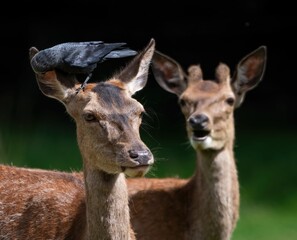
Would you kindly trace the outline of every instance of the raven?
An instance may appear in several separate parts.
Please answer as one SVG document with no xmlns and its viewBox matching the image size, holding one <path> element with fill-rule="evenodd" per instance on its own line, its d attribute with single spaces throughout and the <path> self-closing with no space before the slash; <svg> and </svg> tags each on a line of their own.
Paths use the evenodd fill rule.
<svg viewBox="0 0 297 240">
<path fill-rule="evenodd" d="M 57 69 L 68 73 L 79 74 L 91 74 L 93 70 L 97 67 L 97 63 L 100 63 L 106 60 L 114 58 L 120 58 L 132 56 L 136 55 L 138 53 L 136 51 L 132 50 L 126 46 L 126 43 L 105 43 L 102 41 L 89 41 L 87 42 L 72 42 L 62 43 L 54 46 L 40 51 L 35 47 L 30 47 L 30 53 L 35 53 L 37 52 L 31 60 L 31 66 L 35 72 L 45 72 L 50 70 Z"/>
</svg>

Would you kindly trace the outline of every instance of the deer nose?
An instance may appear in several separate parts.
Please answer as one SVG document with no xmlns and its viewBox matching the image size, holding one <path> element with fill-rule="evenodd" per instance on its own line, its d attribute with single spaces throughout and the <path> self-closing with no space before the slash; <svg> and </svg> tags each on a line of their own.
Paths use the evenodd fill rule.
<svg viewBox="0 0 297 240">
<path fill-rule="evenodd" d="M 129 150 L 128 152 L 131 159 L 137 162 L 141 165 L 149 165 L 151 164 L 152 156 L 151 152 L 147 149 L 142 150 L 138 150 L 132 149 L 134 150 Z"/>
<path fill-rule="evenodd" d="M 206 115 L 202 114 L 197 114 L 199 115 L 191 116 L 188 120 L 188 121 L 191 127 L 195 130 L 202 130 L 206 128 L 208 124 L 209 120 L 209 119 Z"/>
</svg>

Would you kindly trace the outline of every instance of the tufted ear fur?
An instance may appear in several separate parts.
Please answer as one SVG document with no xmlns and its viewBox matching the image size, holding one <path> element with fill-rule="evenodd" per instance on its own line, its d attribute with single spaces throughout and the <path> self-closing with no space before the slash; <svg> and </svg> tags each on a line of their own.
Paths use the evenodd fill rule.
<svg viewBox="0 0 297 240">
<path fill-rule="evenodd" d="M 266 67 L 267 51 L 265 45 L 260 47 L 244 57 L 238 64 L 232 79 L 232 87 L 236 97 L 236 107 L 239 107 L 243 101 L 246 93 L 258 85 L 258 83 L 262 80 Z"/>
<path fill-rule="evenodd" d="M 155 51 L 152 62 L 152 69 L 154 76 L 156 80 L 163 89 L 167 91 L 175 94 L 179 96 L 186 88 L 187 87 L 186 76 L 182 68 L 178 63 L 168 56 L 158 51 Z"/>
<path fill-rule="evenodd" d="M 74 74 L 70 74 L 58 71 L 59 70 L 53 70 L 42 73 L 36 72 L 35 74 L 36 78 L 39 88 L 43 94 L 49 97 L 54 98 L 62 102 L 63 103 L 65 103 L 70 96 L 75 93 L 75 85 L 79 83 L 78 82 Z M 29 55 L 30 61 L 31 63 L 31 59 L 40 51 L 36 48 L 32 46 L 29 50 Z"/>
</svg>

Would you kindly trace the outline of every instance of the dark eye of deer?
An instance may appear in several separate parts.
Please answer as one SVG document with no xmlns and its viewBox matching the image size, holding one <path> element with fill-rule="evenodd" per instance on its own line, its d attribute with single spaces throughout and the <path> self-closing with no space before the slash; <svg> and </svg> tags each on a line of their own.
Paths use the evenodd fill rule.
<svg viewBox="0 0 297 240">
<path fill-rule="evenodd" d="M 186 105 L 186 104 L 185 100 L 181 99 L 180 99 L 179 103 L 181 106 L 182 107 Z"/>
<path fill-rule="evenodd" d="M 226 103 L 231 106 L 233 106 L 235 101 L 236 100 L 232 97 L 230 97 L 226 99 Z"/>
<path fill-rule="evenodd" d="M 91 122 L 96 121 L 96 117 L 91 113 L 86 113 L 85 115 L 84 113 L 84 118 L 87 122 Z"/>
<path fill-rule="evenodd" d="M 139 118 L 142 119 L 145 113 L 144 111 L 139 114 Z"/>
</svg>

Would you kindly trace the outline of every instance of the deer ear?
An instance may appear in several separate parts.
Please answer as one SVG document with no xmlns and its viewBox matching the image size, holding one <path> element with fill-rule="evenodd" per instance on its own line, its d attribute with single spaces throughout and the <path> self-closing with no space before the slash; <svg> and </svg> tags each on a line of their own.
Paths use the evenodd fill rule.
<svg viewBox="0 0 297 240">
<path fill-rule="evenodd" d="M 43 94 L 49 97 L 54 98 L 58 100 L 63 103 L 66 103 L 68 98 L 71 94 L 75 93 L 75 84 L 78 83 L 76 79 L 74 74 L 63 73 L 59 71 L 55 70 L 51 70 L 43 73 L 39 72 L 35 72 L 35 75 L 39 88 Z M 39 52 L 37 48 L 33 47 L 32 46 L 29 50 L 29 57 L 31 63 L 32 58 Z"/>
<path fill-rule="evenodd" d="M 186 88 L 187 87 L 186 76 L 181 66 L 174 60 L 168 56 L 158 51 L 155 51 L 152 62 L 152 70 L 155 78 L 158 83 L 163 89 L 167 91 L 175 94 L 179 96 Z"/>
<path fill-rule="evenodd" d="M 145 48 L 145 49 L 140 52 L 120 73 L 115 77 L 119 79 L 124 83 L 125 83 L 129 93 L 132 95 L 143 88 L 146 85 L 148 77 L 149 68 L 153 54 L 155 50 L 155 40 L 151 39 L 149 43 Z"/>
<path fill-rule="evenodd" d="M 236 96 L 236 107 L 239 107 L 243 101 L 246 93 L 247 92 L 257 86 L 260 81 L 262 80 L 266 67 L 267 51 L 265 46 L 261 46 L 243 58 L 238 64 L 232 79 L 232 87 L 234 92 Z"/>
</svg>

